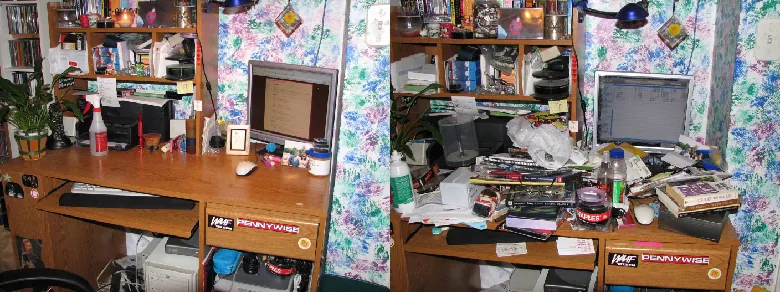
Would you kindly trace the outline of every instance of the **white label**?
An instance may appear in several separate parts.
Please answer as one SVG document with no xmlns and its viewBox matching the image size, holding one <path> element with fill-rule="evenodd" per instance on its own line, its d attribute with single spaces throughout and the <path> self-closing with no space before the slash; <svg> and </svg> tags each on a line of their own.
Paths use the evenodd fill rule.
<svg viewBox="0 0 780 292">
<path fill-rule="evenodd" d="M 578 132 L 578 121 L 569 121 L 568 124 L 569 131 L 574 133 Z"/>
<path fill-rule="evenodd" d="M 760 20 L 758 23 L 755 42 L 754 55 L 755 59 L 761 61 L 769 61 L 780 60 L 780 19 L 774 19 L 766 18 Z"/>
<path fill-rule="evenodd" d="M 527 254 L 527 247 L 525 241 L 520 243 L 496 243 L 496 253 L 498 257 L 502 257 L 518 255 L 523 255 Z"/>
<path fill-rule="evenodd" d="M 195 111 L 200 112 L 203 110 L 203 105 L 202 100 L 193 100 L 193 106 Z"/>
</svg>

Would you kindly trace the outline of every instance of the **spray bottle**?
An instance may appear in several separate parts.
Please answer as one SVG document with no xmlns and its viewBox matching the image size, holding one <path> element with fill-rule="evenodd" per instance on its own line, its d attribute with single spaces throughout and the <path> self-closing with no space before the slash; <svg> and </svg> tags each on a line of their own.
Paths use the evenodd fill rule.
<svg viewBox="0 0 780 292">
<path fill-rule="evenodd" d="M 88 95 L 84 97 L 88 102 L 92 104 L 93 108 L 92 123 L 89 131 L 90 135 L 90 151 L 93 156 L 104 156 L 108 154 L 107 138 L 107 129 L 103 121 L 101 111 L 100 95 Z"/>
</svg>

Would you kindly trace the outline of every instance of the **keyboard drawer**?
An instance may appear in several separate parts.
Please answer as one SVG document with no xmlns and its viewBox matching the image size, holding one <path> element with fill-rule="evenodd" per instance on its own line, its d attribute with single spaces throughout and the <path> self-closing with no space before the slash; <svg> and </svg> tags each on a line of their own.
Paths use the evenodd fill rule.
<svg viewBox="0 0 780 292">
<path fill-rule="evenodd" d="M 605 283 L 611 285 L 623 285 L 649 287 L 715 290 L 725 290 L 728 276 L 729 261 L 731 254 L 729 246 L 710 244 L 691 244 L 651 243 L 629 241 L 609 240 L 606 245 L 606 256 Z"/>
<path fill-rule="evenodd" d="M 274 255 L 306 260 L 314 260 L 318 241 L 319 222 L 316 217 L 257 209 L 239 207 L 217 204 L 208 204 L 206 210 L 207 217 L 206 242 L 209 245 L 243 251 Z"/>
</svg>

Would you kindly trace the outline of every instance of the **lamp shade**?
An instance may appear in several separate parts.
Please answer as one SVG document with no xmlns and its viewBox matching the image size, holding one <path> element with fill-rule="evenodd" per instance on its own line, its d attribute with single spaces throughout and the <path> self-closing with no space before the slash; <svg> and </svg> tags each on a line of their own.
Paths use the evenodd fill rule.
<svg viewBox="0 0 780 292">
<path fill-rule="evenodd" d="M 254 0 L 225 0 L 222 4 L 223 7 L 226 8 L 239 7 L 253 4 Z"/>
<path fill-rule="evenodd" d="M 616 19 L 619 21 L 635 21 L 642 20 L 646 19 L 649 15 L 646 9 L 639 5 L 635 3 L 631 3 L 626 5 L 617 12 Z"/>
</svg>

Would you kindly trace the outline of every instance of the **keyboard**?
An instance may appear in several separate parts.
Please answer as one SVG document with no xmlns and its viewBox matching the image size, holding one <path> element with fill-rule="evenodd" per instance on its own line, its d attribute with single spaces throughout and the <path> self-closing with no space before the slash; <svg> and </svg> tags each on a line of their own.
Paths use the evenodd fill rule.
<svg viewBox="0 0 780 292">
<path fill-rule="evenodd" d="M 110 188 L 94 185 L 75 182 L 71 190 L 71 193 L 84 194 L 109 195 L 120 196 L 143 197 L 157 197 L 149 194 L 142 193 L 132 192 L 119 189 Z"/>
</svg>

